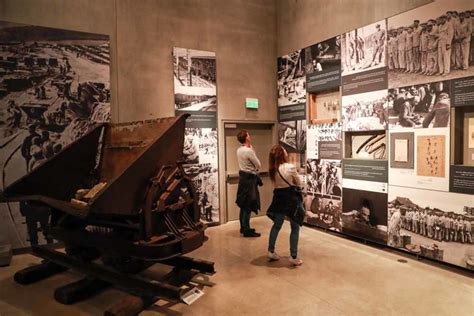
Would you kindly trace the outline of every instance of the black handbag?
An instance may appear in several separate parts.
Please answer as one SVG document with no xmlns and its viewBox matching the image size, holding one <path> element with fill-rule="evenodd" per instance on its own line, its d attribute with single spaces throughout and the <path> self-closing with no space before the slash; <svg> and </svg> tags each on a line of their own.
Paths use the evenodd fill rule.
<svg viewBox="0 0 474 316">
<path fill-rule="evenodd" d="M 299 225 L 302 226 L 304 222 L 306 216 L 306 212 L 304 207 L 303 198 L 303 193 L 301 188 L 290 183 L 282 176 L 278 168 L 277 167 L 277 171 L 279 175 L 283 180 L 284 182 L 288 184 L 293 196 L 297 201 L 297 206 L 295 210 L 293 210 L 289 211 L 288 216 L 289 218 Z"/>
</svg>

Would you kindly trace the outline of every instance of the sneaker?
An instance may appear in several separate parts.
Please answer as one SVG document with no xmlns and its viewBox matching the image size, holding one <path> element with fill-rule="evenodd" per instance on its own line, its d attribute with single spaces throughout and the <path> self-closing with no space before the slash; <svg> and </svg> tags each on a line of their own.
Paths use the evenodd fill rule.
<svg viewBox="0 0 474 316">
<path fill-rule="evenodd" d="M 247 231 L 249 232 L 244 232 L 243 235 L 243 237 L 260 237 L 261 235 L 261 234 L 254 231 Z"/>
<path fill-rule="evenodd" d="M 269 250 L 267 256 L 270 261 L 276 261 L 280 259 L 280 258 L 275 252 L 271 252 Z"/>
<path fill-rule="evenodd" d="M 297 258 L 290 257 L 289 260 L 290 263 L 294 266 L 299 266 L 303 264 L 303 261 L 301 259 Z"/>
</svg>

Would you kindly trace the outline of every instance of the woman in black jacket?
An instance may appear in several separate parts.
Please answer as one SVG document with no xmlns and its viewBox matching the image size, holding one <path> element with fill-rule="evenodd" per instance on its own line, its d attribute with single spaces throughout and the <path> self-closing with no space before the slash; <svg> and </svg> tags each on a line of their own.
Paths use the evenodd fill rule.
<svg viewBox="0 0 474 316">
<path fill-rule="evenodd" d="M 274 222 L 270 232 L 268 251 L 268 258 L 271 260 L 278 260 L 279 256 L 275 252 L 275 245 L 278 234 L 283 224 L 285 217 L 297 208 L 300 202 L 293 192 L 292 186 L 301 186 L 301 181 L 297 172 L 296 167 L 288 162 L 288 155 L 285 149 L 279 145 L 275 145 L 271 150 L 269 156 L 269 171 L 270 177 L 274 186 L 273 197 L 272 202 L 268 210 L 267 214 L 271 217 Z M 289 260 L 291 264 L 298 266 L 302 264 L 302 260 L 297 257 L 297 251 L 300 225 L 290 218 L 291 229 L 290 240 L 290 252 L 291 256 Z"/>
</svg>

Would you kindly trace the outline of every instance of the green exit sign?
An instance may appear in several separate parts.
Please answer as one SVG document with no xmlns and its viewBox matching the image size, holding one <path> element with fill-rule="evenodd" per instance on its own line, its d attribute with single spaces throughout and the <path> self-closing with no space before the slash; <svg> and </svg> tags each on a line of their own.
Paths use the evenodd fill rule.
<svg viewBox="0 0 474 316">
<path fill-rule="evenodd" d="M 246 108 L 253 109 L 258 109 L 259 105 L 258 99 L 252 98 L 246 98 Z"/>
</svg>

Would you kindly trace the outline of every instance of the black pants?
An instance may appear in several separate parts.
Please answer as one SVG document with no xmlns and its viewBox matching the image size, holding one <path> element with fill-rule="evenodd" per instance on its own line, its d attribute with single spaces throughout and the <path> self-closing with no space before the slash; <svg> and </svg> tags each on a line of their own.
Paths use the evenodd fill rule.
<svg viewBox="0 0 474 316">
<path fill-rule="evenodd" d="M 247 209 L 240 209 L 240 216 L 239 216 L 241 231 L 245 233 L 246 232 L 250 231 L 250 223 L 251 211 Z"/>
</svg>

